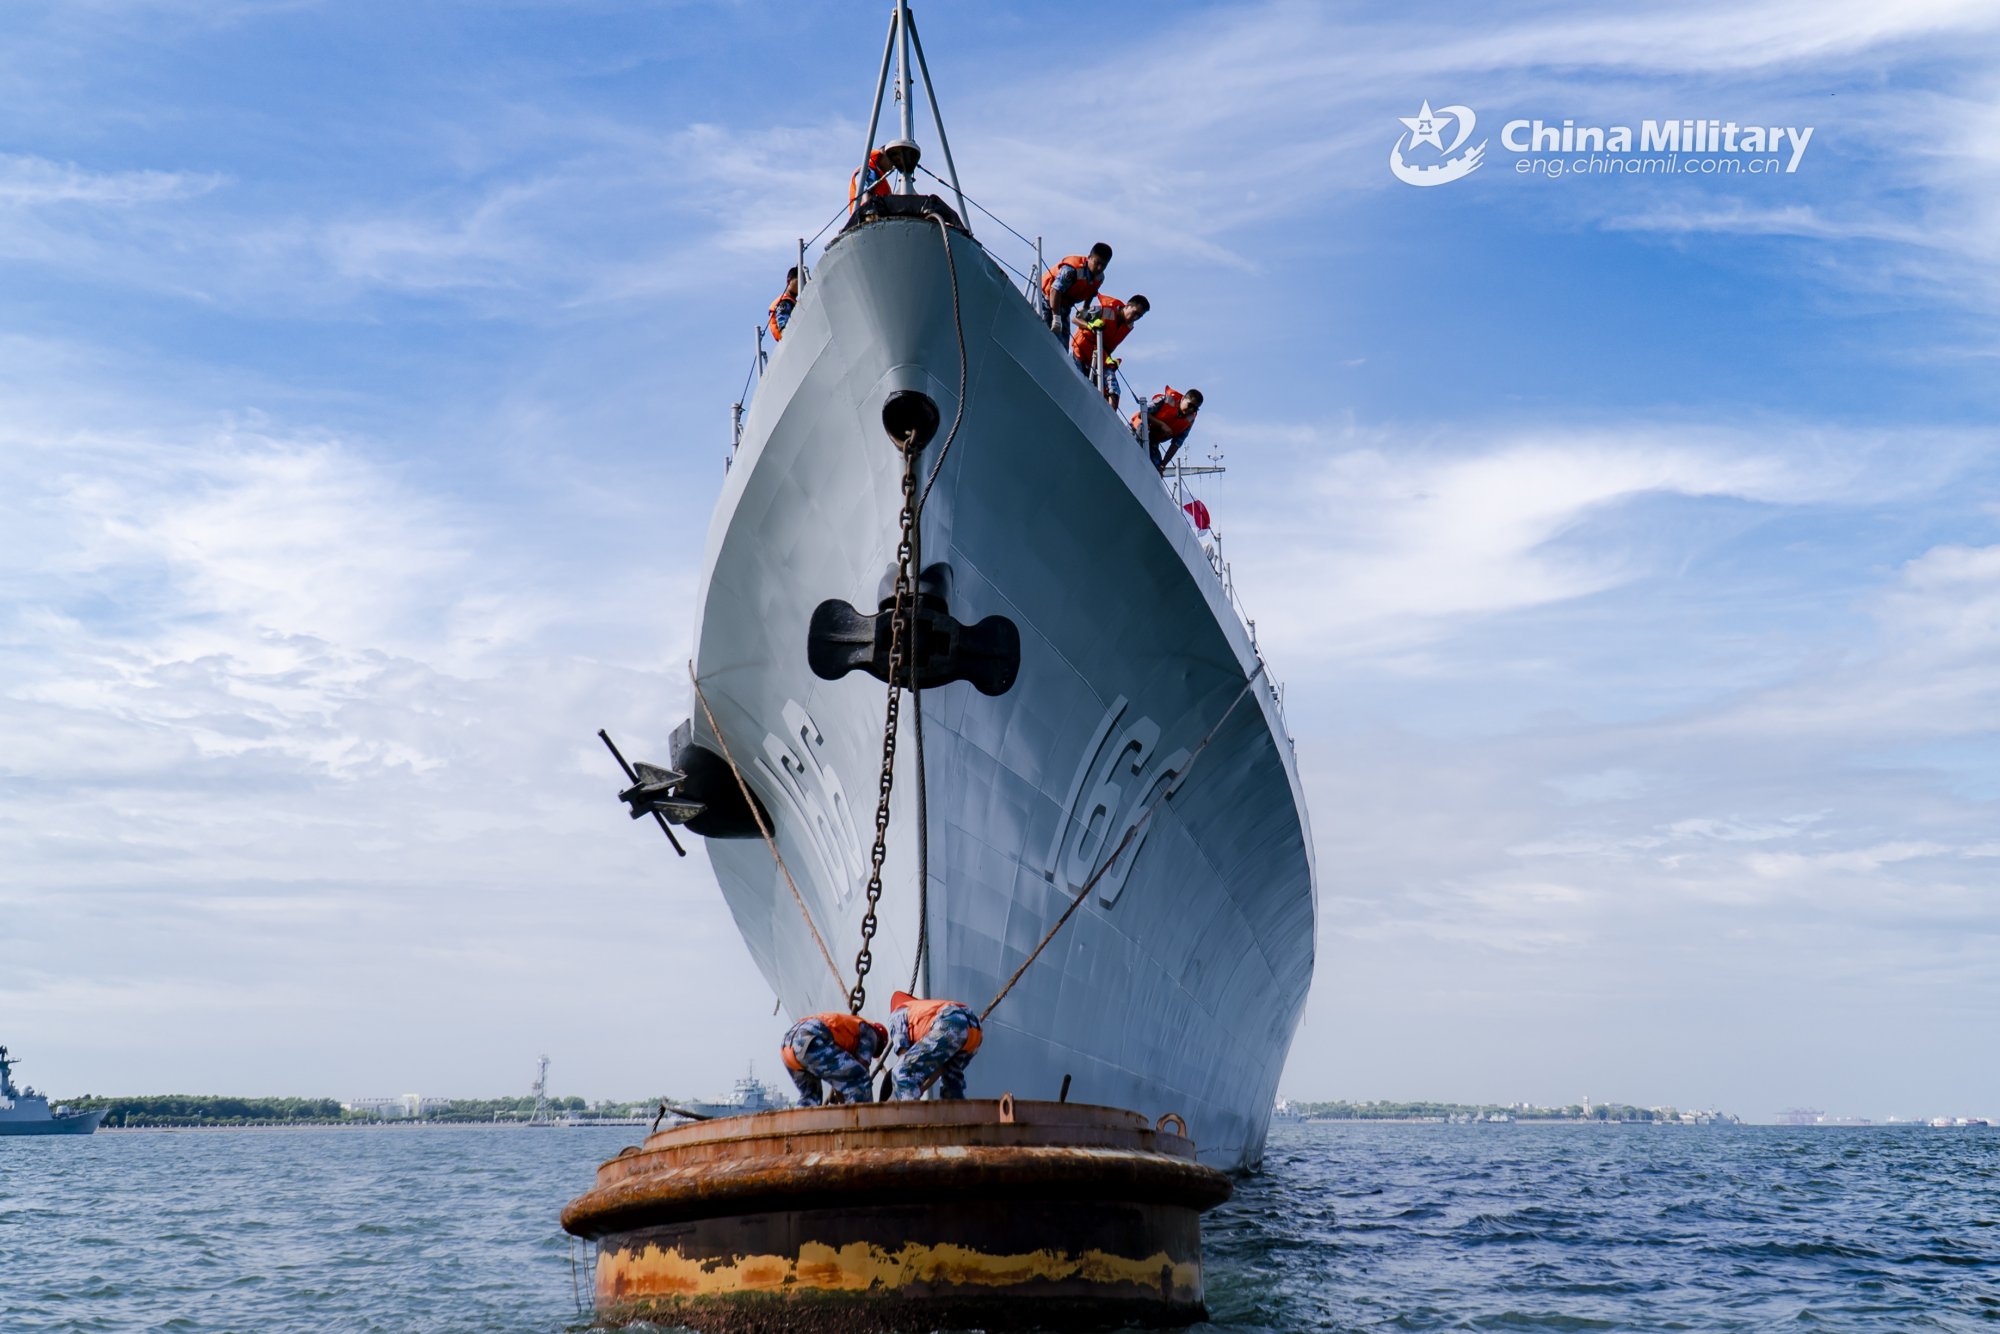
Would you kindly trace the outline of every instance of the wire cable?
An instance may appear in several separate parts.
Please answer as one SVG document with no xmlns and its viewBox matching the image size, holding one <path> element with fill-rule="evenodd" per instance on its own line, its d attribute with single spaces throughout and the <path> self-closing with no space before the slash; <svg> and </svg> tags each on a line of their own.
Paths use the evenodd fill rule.
<svg viewBox="0 0 2000 1334">
<path fill-rule="evenodd" d="M 842 218 L 851 215 L 849 208 L 843 206 L 804 244 L 808 250 L 821 239 L 831 227 Z"/>
<path fill-rule="evenodd" d="M 971 196 L 959 191 L 962 197 L 970 204 L 998 224 L 1025 245 L 1032 247 L 1033 241 L 1017 231 L 992 211 Z M 917 169 L 943 185 L 951 184 L 920 164 Z"/>
</svg>

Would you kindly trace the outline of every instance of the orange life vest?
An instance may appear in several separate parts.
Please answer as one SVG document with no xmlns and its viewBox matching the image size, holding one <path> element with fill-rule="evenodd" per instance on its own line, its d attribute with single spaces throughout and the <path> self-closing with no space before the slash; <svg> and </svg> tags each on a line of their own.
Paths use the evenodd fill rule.
<svg viewBox="0 0 2000 1334">
<path fill-rule="evenodd" d="M 1184 435 L 1191 430 L 1198 408 L 1184 414 L 1180 406 L 1180 392 L 1168 385 L 1154 401 L 1132 416 L 1130 423 L 1135 433 L 1141 429 L 1142 418 L 1146 419 L 1147 437 L 1149 441 L 1154 439 L 1151 422 L 1157 421 L 1162 432 L 1160 439 L 1170 440 Z"/>
<path fill-rule="evenodd" d="M 888 178 L 888 165 L 882 149 L 875 149 L 868 154 L 867 168 L 875 173 L 877 179 L 868 189 L 867 193 L 872 196 L 886 196 L 892 192 Z M 851 176 L 848 203 L 851 212 L 856 205 L 861 192 L 860 187 L 861 170 L 857 169 Z"/>
<path fill-rule="evenodd" d="M 906 1009 L 910 1039 L 913 1045 L 927 1035 L 941 1010 L 951 1006 L 963 1006 L 961 1002 L 945 999 L 917 1000 L 899 991 L 892 997 L 892 1009 Z M 976 1021 L 969 1031 L 963 1052 L 968 1055 L 978 1050 L 982 1040 L 981 1030 Z"/>
<path fill-rule="evenodd" d="M 1087 256 L 1071 255 L 1065 257 L 1049 268 L 1042 277 L 1040 285 L 1045 298 L 1053 307 L 1054 301 L 1054 285 L 1059 272 L 1065 266 L 1074 267 L 1079 273 L 1069 289 L 1079 304 L 1097 295 L 1103 278 L 1090 272 Z"/>
<path fill-rule="evenodd" d="M 880 1026 L 853 1014 L 842 1012 L 828 1012 L 806 1016 L 805 1019 L 817 1020 L 827 1028 L 835 1045 L 853 1055 L 859 1056 L 862 1030 L 866 1029 L 877 1030 L 879 1044 L 886 1047 L 886 1039 L 880 1037 Z M 786 1042 L 781 1047 L 781 1057 L 787 1068 L 796 1071 L 802 1068 L 790 1044 Z"/>
<path fill-rule="evenodd" d="M 770 304 L 768 316 L 768 326 L 774 341 L 781 341 L 783 336 L 783 330 L 779 323 L 778 316 L 780 306 L 790 303 L 795 305 L 796 297 L 783 293 Z"/>
<path fill-rule="evenodd" d="M 1132 322 L 1123 315 L 1124 300 L 1099 295 L 1095 318 L 1103 321 L 1102 333 L 1104 354 L 1108 360 L 1132 329 Z M 1080 322 L 1073 332 L 1070 346 L 1073 358 L 1087 366 L 1094 358 L 1099 331 L 1087 328 Z"/>
</svg>

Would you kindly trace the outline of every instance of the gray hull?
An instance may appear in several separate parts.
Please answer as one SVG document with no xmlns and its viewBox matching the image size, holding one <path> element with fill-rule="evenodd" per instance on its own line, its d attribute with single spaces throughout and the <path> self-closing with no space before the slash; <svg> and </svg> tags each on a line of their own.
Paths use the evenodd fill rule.
<svg viewBox="0 0 2000 1334">
<path fill-rule="evenodd" d="M 106 1113 L 100 1110 L 37 1119 L 32 1117 L 10 1118 L 4 1112 L 0 1112 L 0 1137 L 15 1136 L 84 1135 L 94 1134 Z"/>
<path fill-rule="evenodd" d="M 962 425 L 922 516 L 922 562 L 952 567 L 952 613 L 963 623 L 1003 614 L 1022 634 L 1019 680 L 996 698 L 962 682 L 923 692 L 930 882 L 921 897 L 915 875 L 916 749 L 906 706 L 868 1014 L 885 1019 L 890 990 L 909 984 L 925 898 L 930 954 L 920 989 L 984 1007 L 1164 787 L 1174 792 L 990 1020 L 970 1077 L 971 1095 L 1052 1098 L 1068 1074 L 1072 1100 L 1184 1115 L 1207 1162 L 1238 1167 L 1260 1156 L 1277 1083 L 1312 978 L 1316 908 L 1313 857 L 1296 767 L 1267 674 L 1245 690 L 1259 659 L 1197 539 L 1132 437 L 974 240 L 952 234 L 968 387 Z M 806 665 L 807 622 L 820 601 L 837 597 L 871 613 L 893 562 L 901 460 L 880 426 L 883 400 L 904 388 L 929 394 L 949 424 L 959 404 L 960 353 L 941 229 L 928 219 L 880 219 L 836 238 L 803 295 L 752 404 L 709 536 L 696 666 L 727 743 L 773 819 L 784 860 L 843 975 L 851 976 L 861 928 L 887 687 L 863 673 L 823 682 Z M 725 898 L 759 967 L 791 1014 L 845 1008 L 844 996 L 761 840 L 714 840 L 707 847 Z M 1242 701 L 1191 770 L 1188 756 L 1240 695 Z M 921 461 L 928 476 L 946 432 L 942 428 Z M 717 746 L 697 707 L 696 739 Z"/>
</svg>

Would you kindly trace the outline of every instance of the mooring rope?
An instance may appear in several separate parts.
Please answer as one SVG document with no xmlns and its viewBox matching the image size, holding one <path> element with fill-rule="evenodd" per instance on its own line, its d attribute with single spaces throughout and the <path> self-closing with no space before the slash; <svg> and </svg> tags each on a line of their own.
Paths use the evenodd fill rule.
<svg viewBox="0 0 2000 1334">
<path fill-rule="evenodd" d="M 1034 949 L 1010 977 L 980 1015 L 982 1024 L 1006 997 L 1029 968 L 1087 899 L 1099 880 L 1119 858 L 1158 808 L 1174 790 L 1184 784 L 1194 765 L 1264 672 L 1265 665 L 1261 660 L 1228 707 L 1191 754 L 1187 763 L 1175 780 L 1167 784 L 1128 830 L 1112 853 L 1091 875 L 1076 896 Z"/>
<path fill-rule="evenodd" d="M 766 822 L 761 808 L 752 794 L 745 778 L 710 707 L 690 660 L 688 667 L 690 679 L 705 717 L 720 746 L 746 804 L 806 923 L 813 940 L 835 981 L 844 994 L 848 987 L 822 937 Z"/>
</svg>

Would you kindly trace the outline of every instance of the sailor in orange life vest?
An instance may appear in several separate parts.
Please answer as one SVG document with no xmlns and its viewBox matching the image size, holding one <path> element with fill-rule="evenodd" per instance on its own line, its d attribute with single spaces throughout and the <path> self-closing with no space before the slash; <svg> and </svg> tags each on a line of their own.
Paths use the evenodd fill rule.
<svg viewBox="0 0 2000 1334">
<path fill-rule="evenodd" d="M 1112 248 L 1100 241 L 1092 247 L 1087 255 L 1072 255 L 1064 257 L 1046 271 L 1040 281 L 1041 291 L 1048 304 L 1051 329 L 1067 341 L 1069 337 L 1069 312 L 1074 305 L 1087 302 L 1098 294 L 1105 272 L 1112 257 Z"/>
<path fill-rule="evenodd" d="M 774 341 L 781 341 L 787 324 L 795 307 L 798 294 L 799 269 L 795 266 L 788 270 L 785 290 L 770 304 L 768 316 L 768 327 Z"/>
<path fill-rule="evenodd" d="M 1154 395 L 1142 411 L 1144 415 L 1144 437 L 1152 463 L 1162 475 L 1184 443 L 1191 430 L 1203 399 L 1200 390 L 1178 391 L 1168 385 L 1162 393 Z M 1134 413 L 1129 423 L 1136 434 L 1141 428 L 1141 413 Z M 1164 455 L 1160 449 L 1163 443 L 1167 445 Z"/>
<path fill-rule="evenodd" d="M 1149 299 L 1143 295 L 1136 295 L 1127 300 L 1102 296 L 1097 297 L 1097 307 L 1087 313 L 1079 313 L 1070 345 L 1071 354 L 1084 374 L 1089 376 L 1098 345 L 1098 334 L 1101 329 L 1106 371 L 1114 370 L 1118 362 L 1113 353 L 1131 331 L 1133 324 L 1150 309 Z"/>
<path fill-rule="evenodd" d="M 899 990 L 891 1000 L 890 1049 L 901 1058 L 894 1075 L 894 1100 L 917 1100 L 934 1077 L 938 1078 L 941 1099 L 962 1100 L 965 1095 L 965 1071 L 981 1043 L 981 1023 L 974 1010 L 959 1002 L 941 999 L 918 1000 Z"/>
<path fill-rule="evenodd" d="M 891 186 L 887 176 L 890 168 L 883 150 L 877 147 L 869 152 L 865 169 L 859 169 L 851 175 L 847 205 L 852 213 L 863 193 L 872 196 L 885 196 L 891 193 Z"/>
<path fill-rule="evenodd" d="M 863 1103 L 871 1101 L 869 1064 L 886 1049 L 888 1035 L 883 1026 L 845 1012 L 826 1012 L 801 1018 L 787 1032 L 781 1046 L 781 1058 L 799 1092 L 801 1106 L 817 1106 L 823 1104 L 823 1085 L 831 1085 L 836 1101 Z"/>
</svg>

